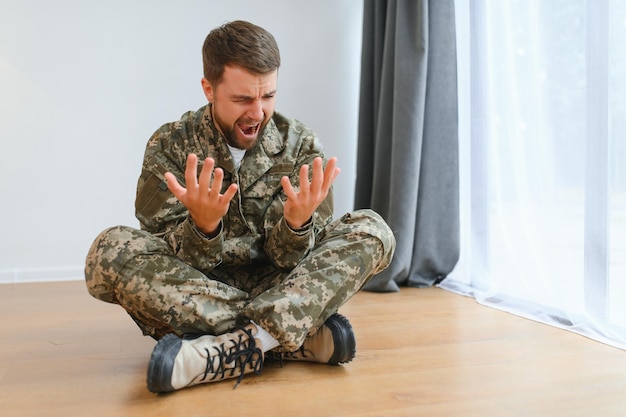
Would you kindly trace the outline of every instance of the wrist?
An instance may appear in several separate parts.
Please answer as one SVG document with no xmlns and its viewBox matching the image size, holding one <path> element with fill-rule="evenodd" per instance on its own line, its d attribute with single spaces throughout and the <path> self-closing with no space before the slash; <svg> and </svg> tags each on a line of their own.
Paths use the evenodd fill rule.
<svg viewBox="0 0 626 417">
<path fill-rule="evenodd" d="M 301 233 L 306 231 L 311 227 L 312 223 L 312 217 L 298 227 L 293 227 L 287 219 L 285 219 L 285 222 L 290 230 L 296 233 Z"/>
<path fill-rule="evenodd" d="M 212 227 L 203 227 L 194 222 L 192 218 L 190 218 L 190 220 L 195 230 L 196 230 L 204 237 L 208 239 L 212 239 L 216 237 L 220 233 L 221 229 L 221 221 L 216 225 Z"/>
</svg>

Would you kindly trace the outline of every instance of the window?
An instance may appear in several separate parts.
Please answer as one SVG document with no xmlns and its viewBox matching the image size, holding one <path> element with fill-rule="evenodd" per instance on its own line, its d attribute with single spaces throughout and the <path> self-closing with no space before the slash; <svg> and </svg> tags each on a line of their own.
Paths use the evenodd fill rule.
<svg viewBox="0 0 626 417">
<path fill-rule="evenodd" d="M 523 0 L 466 1 L 457 0 L 457 20 L 460 85 L 461 137 L 462 256 L 458 265 L 442 287 L 474 295 L 480 302 L 577 332 L 626 349 L 626 230 L 626 55 L 622 52 L 626 37 L 626 2 L 603 0 Z"/>
</svg>

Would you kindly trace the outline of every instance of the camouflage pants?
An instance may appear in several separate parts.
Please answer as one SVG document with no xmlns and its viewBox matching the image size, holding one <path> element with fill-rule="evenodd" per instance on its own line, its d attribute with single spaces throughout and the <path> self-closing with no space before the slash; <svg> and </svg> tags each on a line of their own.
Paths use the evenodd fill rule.
<svg viewBox="0 0 626 417">
<path fill-rule="evenodd" d="M 373 276 L 388 266 L 395 250 L 395 237 L 381 217 L 369 210 L 358 210 L 330 223 L 318 236 L 316 244 L 306 257 L 291 271 L 281 271 L 268 263 L 231 267 L 221 265 L 210 271 L 198 271 L 175 256 L 167 242 L 144 231 L 122 226 L 107 229 L 96 238 L 87 256 L 85 274 L 88 290 L 97 299 L 121 305 L 145 333 L 157 339 L 168 333 L 185 334 L 189 333 L 220 334 L 232 329 L 245 320 L 252 320 L 273 335 L 286 351 L 293 351 L 300 347 L 307 335 L 314 332 Z"/>
</svg>

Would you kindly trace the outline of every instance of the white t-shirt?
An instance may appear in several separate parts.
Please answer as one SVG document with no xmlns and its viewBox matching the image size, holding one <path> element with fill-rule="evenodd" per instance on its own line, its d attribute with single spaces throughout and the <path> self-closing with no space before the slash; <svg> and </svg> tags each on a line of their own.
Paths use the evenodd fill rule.
<svg viewBox="0 0 626 417">
<path fill-rule="evenodd" d="M 246 152 L 246 150 L 235 148 L 229 145 L 227 145 L 229 149 L 234 160 L 236 169 L 239 169 L 241 161 L 243 158 Z"/>
</svg>

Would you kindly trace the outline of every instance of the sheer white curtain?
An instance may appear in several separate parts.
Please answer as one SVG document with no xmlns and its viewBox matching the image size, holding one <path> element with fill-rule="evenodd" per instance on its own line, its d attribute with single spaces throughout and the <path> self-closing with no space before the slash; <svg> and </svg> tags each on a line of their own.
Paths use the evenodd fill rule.
<svg viewBox="0 0 626 417">
<path fill-rule="evenodd" d="M 459 123 L 469 134 L 460 137 L 461 164 L 462 238 L 461 260 L 441 287 L 476 297 L 479 302 L 576 332 L 621 348 L 626 348 L 626 52 L 626 1 L 596 0 L 458 0 L 456 13 L 459 39 L 467 34 L 467 40 L 459 42 L 460 74 L 465 73 L 470 86 L 460 107 L 466 118 Z"/>
</svg>

